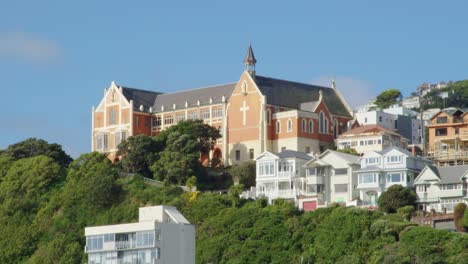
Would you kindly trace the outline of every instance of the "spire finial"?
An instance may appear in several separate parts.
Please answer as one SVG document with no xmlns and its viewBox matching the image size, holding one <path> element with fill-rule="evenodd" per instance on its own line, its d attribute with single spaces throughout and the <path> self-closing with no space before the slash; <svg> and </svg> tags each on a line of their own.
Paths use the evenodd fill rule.
<svg viewBox="0 0 468 264">
<path fill-rule="evenodd" d="M 257 61 L 254 55 L 254 54 L 251 43 L 249 43 L 247 54 L 244 60 L 245 70 L 249 72 L 254 78 L 255 75 L 255 66 Z"/>
<path fill-rule="evenodd" d="M 334 76 L 332 79 L 332 88 L 335 89 L 336 89 L 336 81 Z"/>
</svg>

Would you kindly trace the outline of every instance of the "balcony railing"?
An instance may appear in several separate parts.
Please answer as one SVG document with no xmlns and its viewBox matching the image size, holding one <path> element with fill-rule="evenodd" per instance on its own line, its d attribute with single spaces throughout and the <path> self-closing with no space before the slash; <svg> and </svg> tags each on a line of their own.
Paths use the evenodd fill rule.
<svg viewBox="0 0 468 264">
<path fill-rule="evenodd" d="M 454 151 L 437 152 L 429 153 L 427 157 L 428 158 L 434 160 L 440 160 L 438 161 L 445 160 L 468 160 L 468 151 L 456 151 L 452 150 Z"/>
<path fill-rule="evenodd" d="M 288 171 L 280 171 L 277 173 L 278 177 L 283 178 L 291 178 L 295 176 L 296 175 L 292 172 Z"/>
</svg>

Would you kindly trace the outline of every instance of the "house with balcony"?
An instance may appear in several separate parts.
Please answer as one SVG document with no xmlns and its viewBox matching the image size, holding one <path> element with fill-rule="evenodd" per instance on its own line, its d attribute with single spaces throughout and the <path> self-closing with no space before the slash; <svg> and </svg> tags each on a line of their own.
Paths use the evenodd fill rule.
<svg viewBox="0 0 468 264">
<path fill-rule="evenodd" d="M 256 197 L 266 197 L 269 203 L 278 198 L 289 200 L 295 203 L 297 202 L 298 194 L 302 187 L 302 179 L 305 174 L 305 169 L 303 166 L 306 162 L 312 159 L 313 157 L 306 153 L 290 150 L 283 150 L 282 152 L 276 153 L 266 151 L 256 158 L 256 184 L 255 193 Z"/>
<path fill-rule="evenodd" d="M 418 208 L 419 210 L 430 211 L 433 209 L 437 212 L 443 212 L 444 208 L 448 212 L 453 212 L 454 208 L 457 204 L 462 202 L 468 204 L 467 188 L 468 172 L 468 165 L 459 165 L 457 166 L 446 166 L 442 167 L 430 166 L 426 166 L 417 177 L 414 182 L 416 188 Z"/>
<path fill-rule="evenodd" d="M 414 156 L 407 150 L 395 147 L 389 147 L 381 151 L 371 151 L 366 153 L 360 158 L 361 168 L 357 172 L 357 188 L 362 205 L 376 206 L 378 198 L 382 192 L 391 186 L 396 184 L 408 187 L 413 187 L 413 181 L 419 173 L 426 166 L 431 164 L 431 161 L 418 156 Z"/>
<path fill-rule="evenodd" d="M 360 168 L 359 156 L 353 155 L 331 150 L 327 150 L 319 156 L 312 159 L 304 165 L 306 172 L 305 177 L 301 177 L 296 188 L 298 191 L 298 207 L 306 211 L 311 211 L 319 207 L 325 206 L 332 202 L 335 202 L 344 205 L 351 205 L 353 200 L 358 197 L 358 193 L 355 188 L 357 184 L 357 177 L 355 171 Z"/>
<path fill-rule="evenodd" d="M 139 207 L 139 222 L 135 223 L 89 227 L 85 228 L 86 242 L 85 251 L 88 255 L 88 264 L 124 263 L 159 264 L 186 263 L 195 263 L 195 229 L 175 207 L 166 206 Z"/>
<path fill-rule="evenodd" d="M 431 118 L 431 123 L 427 125 L 428 131 L 428 157 L 433 160 L 435 164 L 439 166 L 450 165 L 461 165 L 468 164 L 468 114 L 460 109 L 451 107 L 442 110 Z"/>
<path fill-rule="evenodd" d="M 344 149 L 351 148 L 355 149 L 358 153 L 362 154 L 371 151 L 381 151 L 389 147 L 393 146 L 401 148 L 406 148 L 408 145 L 408 139 L 392 130 L 378 125 L 372 124 L 370 125 L 364 125 L 356 127 L 346 132 L 345 132 L 336 139 L 336 145 L 338 149 Z M 408 125 L 411 127 L 411 124 Z"/>
</svg>

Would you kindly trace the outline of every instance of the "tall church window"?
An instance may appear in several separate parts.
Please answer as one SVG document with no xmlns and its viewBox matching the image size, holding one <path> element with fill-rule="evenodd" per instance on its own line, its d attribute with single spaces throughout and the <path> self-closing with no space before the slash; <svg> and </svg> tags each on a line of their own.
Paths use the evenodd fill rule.
<svg viewBox="0 0 468 264">
<path fill-rule="evenodd" d="M 307 132 L 307 123 L 306 119 L 302 119 L 302 130 L 300 131 L 304 132 Z"/>
<path fill-rule="evenodd" d="M 267 118 L 267 124 L 270 125 L 271 123 L 271 110 L 269 109 L 266 110 L 267 115 L 266 120 Z"/>
<path fill-rule="evenodd" d="M 325 127 L 324 124 L 324 116 L 323 112 L 320 112 L 319 117 L 319 131 L 320 133 L 324 133 L 325 132 L 324 127 Z"/>
<path fill-rule="evenodd" d="M 116 124 L 116 121 L 115 112 L 114 108 L 111 108 L 110 113 L 110 125 Z"/>
<path fill-rule="evenodd" d="M 324 133 L 328 133 L 329 126 L 328 121 L 328 119 L 326 118 L 324 118 Z"/>
<path fill-rule="evenodd" d="M 277 120 L 276 123 L 276 134 L 279 134 L 281 131 L 281 124 L 280 120 Z"/>
<path fill-rule="evenodd" d="M 290 119 L 288 119 L 287 124 L 287 132 L 292 132 L 292 120 Z"/>
<path fill-rule="evenodd" d="M 334 127 L 333 125 L 334 138 L 336 138 L 338 134 L 338 123 L 337 119 L 334 119 Z"/>
<path fill-rule="evenodd" d="M 309 123 L 309 133 L 313 133 L 314 131 L 314 127 L 313 120 L 310 120 Z"/>
</svg>

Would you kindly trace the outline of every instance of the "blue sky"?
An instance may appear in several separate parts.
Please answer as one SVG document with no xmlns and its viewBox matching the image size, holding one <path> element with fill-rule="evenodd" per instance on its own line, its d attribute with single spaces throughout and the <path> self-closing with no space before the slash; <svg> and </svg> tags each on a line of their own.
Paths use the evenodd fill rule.
<svg viewBox="0 0 468 264">
<path fill-rule="evenodd" d="M 242 59 L 251 40 L 258 61 L 257 72 L 262 75 L 329 86 L 330 78 L 336 78 L 338 86 L 352 106 L 364 103 L 383 90 L 397 87 L 407 96 L 419 83 L 467 79 L 468 29 L 468 1 L 332 1 L 157 1 L 3 1 L 0 8 L 0 149 L 31 136 L 62 144 L 67 152 L 75 157 L 90 150 L 91 107 L 98 104 L 105 88 L 114 80 L 119 84 L 145 89 L 167 92 L 237 81 L 243 69 Z"/>
</svg>

